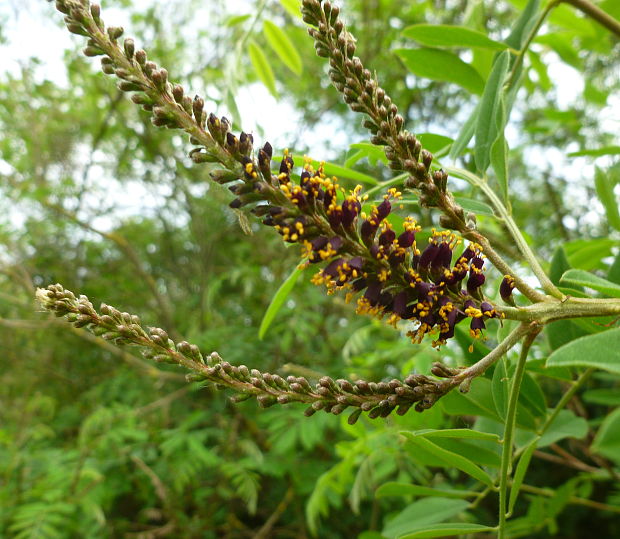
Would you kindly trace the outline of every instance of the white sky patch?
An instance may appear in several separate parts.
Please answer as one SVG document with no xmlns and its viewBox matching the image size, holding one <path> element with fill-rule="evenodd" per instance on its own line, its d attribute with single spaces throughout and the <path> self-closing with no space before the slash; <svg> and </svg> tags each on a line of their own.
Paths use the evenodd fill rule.
<svg viewBox="0 0 620 539">
<path fill-rule="evenodd" d="M 547 72 L 551 80 L 556 81 L 556 101 L 558 109 L 564 109 L 568 108 L 583 94 L 584 86 L 584 80 L 580 73 L 572 67 L 562 62 L 555 53 L 549 53 L 545 59 L 547 67 Z"/>
</svg>

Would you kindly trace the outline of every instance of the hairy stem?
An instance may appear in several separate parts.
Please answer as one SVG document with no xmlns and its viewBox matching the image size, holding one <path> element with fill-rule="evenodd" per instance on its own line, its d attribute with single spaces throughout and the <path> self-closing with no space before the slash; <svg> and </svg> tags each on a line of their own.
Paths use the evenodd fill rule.
<svg viewBox="0 0 620 539">
<path fill-rule="evenodd" d="M 473 365 L 463 370 L 452 378 L 451 381 L 454 385 L 467 381 L 482 374 L 517 343 L 521 340 L 522 337 L 532 331 L 532 326 L 527 323 L 522 323 L 516 328 L 500 343 L 487 355 Z"/>
</svg>

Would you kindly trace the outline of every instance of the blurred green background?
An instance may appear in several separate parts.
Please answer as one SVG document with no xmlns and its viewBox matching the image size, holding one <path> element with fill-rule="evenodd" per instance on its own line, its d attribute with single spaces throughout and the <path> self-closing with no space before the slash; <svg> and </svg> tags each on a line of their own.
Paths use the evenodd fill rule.
<svg viewBox="0 0 620 539">
<path fill-rule="evenodd" d="M 186 383 L 179 368 L 148 364 L 130 349 L 121 350 L 39 312 L 33 301 L 34 287 L 56 283 L 140 316 L 146 324 L 164 327 L 174 339 L 183 338 L 234 363 L 282 374 L 384 379 L 427 370 L 438 354 L 426 344 L 413 346 L 395 330 L 359 316 L 339 297 L 328 297 L 302 277 L 262 341 L 257 329 L 274 293 L 299 260 L 296 251 L 286 249 L 274 233 L 252 222 L 252 236 L 245 235 L 228 205 L 230 193 L 209 181 L 207 169 L 190 165 L 186 136 L 152 127 L 147 113 L 142 113 L 98 69 L 98 61 L 81 56 L 82 39 L 67 33 L 52 3 L 10 0 L 0 6 L 0 436 L 0 537 L 39 538 L 67 537 L 304 538 L 379 537 L 389 519 L 412 501 L 401 497 L 376 498 L 375 489 L 390 479 L 424 484 L 459 483 L 459 473 L 431 469 L 397 438 L 400 429 L 466 426 L 474 420 L 446 407 L 348 426 L 345 419 L 321 414 L 303 418 L 303 407 L 291 406 L 259 410 L 254 400 L 233 406 L 222 392 Z M 286 147 L 385 179 L 391 175 L 377 155 L 352 146 L 369 138 L 329 84 L 324 60 L 318 58 L 292 1 L 108 0 L 102 16 L 109 25 L 121 24 L 175 80 L 206 98 L 207 110 L 232 117 L 235 130 L 252 131 L 257 142 L 270 141 L 279 152 Z M 620 235 L 611 229 L 592 181 L 595 163 L 617 175 L 613 157 L 566 157 L 571 152 L 617 144 L 620 104 L 619 43 L 565 5 L 553 14 L 526 58 L 527 71 L 509 129 L 513 212 L 537 251 L 547 260 L 561 243 L 573 267 L 603 270 L 614 254 Z M 402 35 L 403 28 L 419 22 L 461 24 L 504 39 L 525 2 L 353 0 L 343 10 L 366 66 L 375 71 L 414 133 L 429 133 L 429 144 L 454 139 L 477 99 L 457 84 L 420 76 L 409 71 L 392 50 L 417 45 Z M 558 524 L 563 538 L 588 528 L 588 509 L 576 508 Z M 499 223 L 481 214 L 479 224 L 509 258 L 514 251 Z M 460 52 L 484 80 L 489 73 L 493 52 L 477 49 Z M 269 22 L 282 29 L 297 53 L 281 59 L 269 38 Z M 441 357 L 462 365 L 470 341 L 465 337 L 442 350 Z M 553 488 L 571 477 L 541 461 L 534 469 Z M 265 54 L 272 73 L 257 73 L 248 54 L 250 44 Z M 620 533 L 617 518 L 601 515 L 597 523 L 605 537 Z M 438 218 L 418 208 L 412 197 L 405 208 L 427 227 Z M 492 500 L 479 505 L 476 518 L 493 520 L 496 509 Z M 476 195 L 456 180 L 455 192 L 466 200 Z M 551 400 L 560 393 L 559 383 L 542 383 Z M 536 355 L 543 357 L 554 342 L 544 341 Z M 489 273 L 490 296 L 501 275 Z M 615 0 L 601 3 L 619 17 Z M 620 497 L 610 486 L 598 494 Z M 591 410 L 594 417 L 606 414 L 605 406 Z M 550 534 L 551 526 L 529 536 Z M 488 331 L 492 343 L 497 326 Z"/>
</svg>

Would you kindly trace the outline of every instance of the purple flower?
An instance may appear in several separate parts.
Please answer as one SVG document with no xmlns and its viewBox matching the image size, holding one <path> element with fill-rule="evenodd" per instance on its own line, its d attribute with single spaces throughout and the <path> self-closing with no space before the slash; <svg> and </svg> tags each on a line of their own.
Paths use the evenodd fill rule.
<svg viewBox="0 0 620 539">
<path fill-rule="evenodd" d="M 500 295 L 503 301 L 508 304 L 514 306 L 515 304 L 514 300 L 512 296 L 512 292 L 515 287 L 515 283 L 514 278 L 509 275 L 505 275 L 500 285 L 500 290 L 499 288 Z"/>
</svg>

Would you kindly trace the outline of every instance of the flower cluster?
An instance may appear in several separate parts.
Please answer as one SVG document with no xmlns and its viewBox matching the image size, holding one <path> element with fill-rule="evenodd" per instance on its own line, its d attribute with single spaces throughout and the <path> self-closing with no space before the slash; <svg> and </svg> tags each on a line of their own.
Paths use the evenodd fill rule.
<svg viewBox="0 0 620 539">
<path fill-rule="evenodd" d="M 485 281 L 483 256 L 480 245 L 471 242 L 453 262 L 454 250 L 461 242 L 452 232 L 434 230 L 423 252 L 417 248 L 416 235 L 421 230 L 412 217 L 405 217 L 398 234 L 390 219 L 394 204 L 403 195 L 395 189 L 389 189 L 379 204 L 370 206 L 367 212 L 363 211 L 366 200 L 359 186 L 347 193 L 338 183 L 337 178 L 327 176 L 322 165 L 315 170 L 307 159 L 297 182 L 292 175 L 294 163 L 289 153 L 285 152 L 277 174 L 273 174 L 271 184 L 277 183 L 288 204 L 276 206 L 265 201 L 254 207 L 253 212 L 263 217 L 263 224 L 274 227 L 286 242 L 300 244 L 306 265 L 326 263 L 313 277 L 313 283 L 327 286 L 328 293 L 345 289 L 348 301 L 358 294 L 357 312 L 388 320 L 393 326 L 402 319 L 417 322 L 417 327 L 408 333 L 414 342 L 420 342 L 427 333 L 436 333 L 434 345 L 439 346 L 453 336 L 455 325 L 466 318 L 470 318 L 470 332 L 473 337 L 479 337 L 487 319 L 499 317 L 499 313 L 482 295 L 481 288 Z M 250 192 L 247 182 L 233 187 L 234 192 L 244 192 L 232 205 L 237 207 L 260 198 L 260 181 Z M 262 159 L 262 170 L 269 164 Z"/>
</svg>

